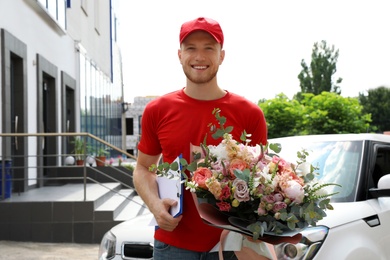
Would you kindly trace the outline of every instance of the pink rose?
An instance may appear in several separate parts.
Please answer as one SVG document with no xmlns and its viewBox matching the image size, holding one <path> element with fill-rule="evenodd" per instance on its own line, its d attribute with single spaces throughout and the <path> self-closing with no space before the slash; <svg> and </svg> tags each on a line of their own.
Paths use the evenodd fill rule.
<svg viewBox="0 0 390 260">
<path fill-rule="evenodd" d="M 240 202 L 244 201 L 248 201 L 250 200 L 249 191 L 247 184 L 245 181 L 237 178 L 233 181 L 233 187 L 235 187 L 234 198 L 238 200 Z"/>
<path fill-rule="evenodd" d="M 284 199 L 283 195 L 279 193 L 275 193 L 277 194 L 274 194 L 274 197 L 276 201 L 283 201 Z"/>
<path fill-rule="evenodd" d="M 276 201 L 275 197 L 273 197 L 275 196 L 271 194 L 269 195 L 263 196 L 262 199 L 264 201 L 267 203 L 275 203 Z"/>
<path fill-rule="evenodd" d="M 231 207 L 231 205 L 229 203 L 221 201 L 222 202 L 217 202 L 216 204 L 218 207 L 220 211 L 226 211 L 226 212 L 230 211 Z"/>
<path fill-rule="evenodd" d="M 300 183 L 294 180 L 289 180 L 291 181 L 288 181 L 286 186 L 288 186 L 283 189 L 283 191 L 288 199 L 289 198 L 292 202 L 298 203 L 298 204 L 302 202 L 304 198 L 304 190 Z"/>
<path fill-rule="evenodd" d="M 220 198 L 221 200 L 228 199 L 231 195 L 230 187 L 227 184 L 222 190 Z"/>
<path fill-rule="evenodd" d="M 206 180 L 212 176 L 212 174 L 211 170 L 205 167 L 200 167 L 196 169 L 192 178 L 193 181 L 198 184 L 198 187 L 202 188 L 206 190 L 207 190 L 206 181 Z"/>
<path fill-rule="evenodd" d="M 262 216 L 267 214 L 267 212 L 264 208 L 260 207 L 259 207 L 257 211 L 258 215 L 261 216 Z"/>
<path fill-rule="evenodd" d="M 273 209 L 272 210 L 273 212 L 277 212 L 281 210 L 282 209 L 287 208 L 287 204 L 283 202 L 279 201 L 277 202 L 273 205 Z"/>
<path fill-rule="evenodd" d="M 290 167 L 289 163 L 282 158 L 281 158 L 277 156 L 273 156 L 272 161 L 274 163 L 278 165 L 278 172 L 283 172 L 285 169 L 286 168 Z"/>
</svg>

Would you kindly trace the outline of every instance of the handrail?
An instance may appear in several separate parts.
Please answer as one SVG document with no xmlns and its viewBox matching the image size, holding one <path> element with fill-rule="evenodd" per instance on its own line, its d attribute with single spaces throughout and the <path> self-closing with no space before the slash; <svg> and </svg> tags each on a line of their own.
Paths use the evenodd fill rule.
<svg viewBox="0 0 390 260">
<path fill-rule="evenodd" d="M 25 137 L 34 136 L 38 137 L 57 136 L 82 136 L 89 137 L 121 153 L 126 155 L 126 156 L 131 158 L 137 161 L 137 157 L 134 156 L 119 148 L 92 134 L 84 132 L 76 133 L 78 132 L 68 132 L 66 133 L 0 133 L 0 137 Z"/>
<path fill-rule="evenodd" d="M 66 133 L 0 133 L 0 138 L 7 137 L 58 137 L 62 136 L 67 137 L 77 136 L 80 137 L 84 137 L 84 146 L 86 147 L 88 137 L 95 140 L 99 143 L 104 145 L 132 159 L 136 160 L 138 158 L 117 147 L 111 144 L 100 138 L 89 133 L 83 132 L 78 133 L 74 132 L 70 133 Z M 86 189 L 87 179 L 98 183 L 101 183 L 95 180 L 94 180 L 87 176 L 87 164 L 84 160 L 83 170 L 84 190 L 84 200 L 86 200 Z M 0 196 L 3 200 L 5 198 L 5 194 L 6 174 L 2 174 L 1 183 L 2 196 Z M 54 157 L 72 155 L 70 154 L 48 154 L 42 155 L 38 154 L 32 155 L 27 155 L 30 157 L 50 157 L 50 156 Z M 101 171 L 94 169 L 96 171 L 100 174 L 108 178 L 120 183 L 125 186 L 129 187 L 128 185 L 113 177 L 108 175 Z M 5 146 L 4 146 L 6 142 L 2 139 L 2 158 L 5 158 Z M 35 168 L 49 168 L 60 167 L 58 166 L 54 166 L 40 165 Z M 21 178 L 13 179 L 10 180 L 30 180 L 30 178 Z M 2 163 L 2 172 L 5 173 L 5 163 Z M 85 160 L 88 156 L 87 152 L 83 155 Z M 32 178 L 36 180 L 44 179 L 46 178 Z M 58 179 L 58 177 L 51 177 L 52 180 Z M 35 167 L 28 165 L 23 168 L 28 167 L 28 168 Z M 12 155 L 15 157 L 22 157 L 19 155 Z M 122 174 L 126 174 L 126 173 L 118 169 Z M 82 177 L 72 177 L 75 179 L 79 179 Z"/>
</svg>

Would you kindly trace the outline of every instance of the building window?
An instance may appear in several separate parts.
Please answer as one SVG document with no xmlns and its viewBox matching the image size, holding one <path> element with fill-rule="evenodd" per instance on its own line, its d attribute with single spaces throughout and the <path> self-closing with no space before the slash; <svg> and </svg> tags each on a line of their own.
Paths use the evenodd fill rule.
<svg viewBox="0 0 390 260">
<path fill-rule="evenodd" d="M 126 135 L 134 135 L 134 125 L 133 120 L 134 122 L 133 118 L 126 118 Z"/>
<path fill-rule="evenodd" d="M 53 19 L 57 21 L 57 22 L 61 27 L 66 29 L 66 8 L 68 5 L 68 1 L 66 0 L 59 0 L 55 1 L 49 0 L 38 0 L 38 1 L 41 5 Z M 70 1 L 69 4 L 70 6 Z"/>
<path fill-rule="evenodd" d="M 116 90 L 121 85 L 116 85 L 110 81 L 110 78 L 101 71 L 98 66 L 86 56 L 80 53 L 80 92 L 81 132 L 88 132 L 118 147 L 121 147 L 121 118 L 122 114 L 120 101 L 122 97 L 115 93 L 121 92 Z"/>
</svg>

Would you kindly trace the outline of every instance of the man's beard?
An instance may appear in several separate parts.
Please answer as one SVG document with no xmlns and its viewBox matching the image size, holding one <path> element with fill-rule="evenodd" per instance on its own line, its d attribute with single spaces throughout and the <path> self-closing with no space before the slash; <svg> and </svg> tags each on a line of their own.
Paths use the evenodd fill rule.
<svg viewBox="0 0 390 260">
<path fill-rule="evenodd" d="M 185 75 L 189 81 L 190 81 L 196 84 L 203 84 L 207 83 L 211 81 L 216 77 L 218 70 L 217 70 L 209 76 L 205 78 L 196 77 L 192 77 L 191 74 L 192 73 L 189 73 L 184 70 L 183 70 Z"/>
</svg>

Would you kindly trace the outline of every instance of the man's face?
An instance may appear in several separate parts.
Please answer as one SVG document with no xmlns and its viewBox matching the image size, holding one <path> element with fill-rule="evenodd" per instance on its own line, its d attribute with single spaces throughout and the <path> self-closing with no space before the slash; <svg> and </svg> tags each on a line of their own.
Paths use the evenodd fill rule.
<svg viewBox="0 0 390 260">
<path fill-rule="evenodd" d="M 179 58 L 186 76 L 190 81 L 196 84 L 204 84 L 210 82 L 216 75 L 218 71 L 219 65 L 221 65 L 223 61 L 225 53 L 224 50 L 221 50 L 221 46 L 209 33 L 202 31 L 195 31 L 186 37 L 182 43 L 179 52 Z"/>
</svg>

